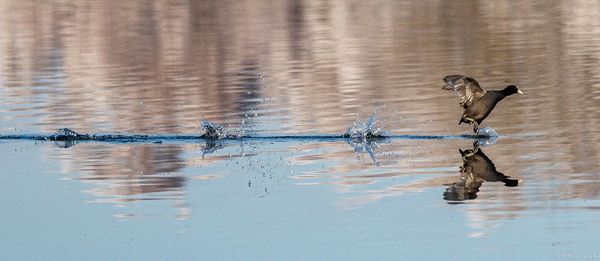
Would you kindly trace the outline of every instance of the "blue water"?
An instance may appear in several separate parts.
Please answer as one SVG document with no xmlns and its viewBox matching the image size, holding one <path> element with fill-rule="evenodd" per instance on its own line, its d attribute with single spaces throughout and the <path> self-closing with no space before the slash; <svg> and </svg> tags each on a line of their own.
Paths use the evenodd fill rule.
<svg viewBox="0 0 600 261">
<path fill-rule="evenodd" d="M 490 183 L 480 193 L 481 202 L 458 205 L 448 204 L 442 200 L 443 185 L 430 182 L 445 175 L 419 173 L 371 179 L 365 178 L 351 179 L 358 175 L 379 174 L 377 170 L 359 169 L 338 173 L 329 170 L 341 165 L 333 159 L 322 159 L 302 164 L 302 158 L 339 153 L 338 146 L 348 146 L 342 142 L 303 141 L 253 142 L 242 146 L 249 151 L 242 157 L 240 144 L 225 144 L 224 148 L 201 158 L 201 148 L 187 148 L 180 159 L 172 159 L 176 164 L 185 159 L 196 159 L 177 171 L 148 175 L 155 178 L 154 182 L 137 181 L 139 187 L 128 188 L 143 191 L 145 185 L 165 188 L 143 194 L 118 195 L 127 182 L 84 173 L 93 161 L 80 164 L 81 174 L 65 174 L 58 154 L 65 150 L 46 142 L 16 141 L 0 146 L 6 169 L 11 169 L 9 180 L 5 175 L 1 191 L 6 196 L 2 202 L 3 211 L 0 217 L 6 225 L 2 227 L 2 258 L 44 259 L 49 256 L 64 259 L 172 259 L 297 259 L 348 259 L 357 260 L 399 257 L 403 259 L 448 259 L 485 257 L 493 260 L 557 258 L 571 254 L 591 254 L 596 252 L 595 234 L 600 231 L 596 218 L 577 209 L 598 205 L 598 200 L 580 200 L 530 207 L 523 203 L 505 205 L 496 199 L 497 194 L 520 194 L 523 199 L 532 197 L 533 184 L 513 189 Z M 162 144 L 140 145 L 102 144 L 84 143 L 76 146 L 91 146 L 100 151 L 124 148 L 133 151 L 150 147 L 172 146 Z M 176 178 L 184 180 L 180 187 L 166 187 Z M 369 164 L 351 156 L 339 160 Z M 435 146 L 440 141 L 421 141 L 423 146 Z M 450 173 L 453 168 L 430 170 Z M 298 150 L 303 147 L 314 147 L 316 151 Z M 32 166 L 23 167 L 23 162 L 36 162 Z M 351 181 L 371 181 L 353 185 Z M 429 247 L 436 251 L 417 251 Z M 229 159 L 219 161 L 210 160 L 222 157 Z"/>
</svg>

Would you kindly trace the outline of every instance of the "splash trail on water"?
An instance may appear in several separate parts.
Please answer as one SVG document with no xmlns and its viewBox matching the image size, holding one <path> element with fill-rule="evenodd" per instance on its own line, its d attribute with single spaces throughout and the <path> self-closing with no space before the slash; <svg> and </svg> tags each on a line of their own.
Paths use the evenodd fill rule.
<svg viewBox="0 0 600 261">
<path fill-rule="evenodd" d="M 382 128 L 381 123 L 376 117 L 381 107 L 374 111 L 370 118 L 366 121 L 357 120 L 351 125 L 345 133 L 340 135 L 332 134 L 298 135 L 278 135 L 256 136 L 246 135 L 243 126 L 238 130 L 229 129 L 219 124 L 208 121 L 202 121 L 200 127 L 204 133 L 200 134 L 173 134 L 153 135 L 131 134 L 82 134 L 67 128 L 61 128 L 54 133 L 49 135 L 39 134 L 20 134 L 0 135 L 0 140 L 23 140 L 46 141 L 58 141 L 81 142 L 87 141 L 121 143 L 152 143 L 175 142 L 191 142 L 199 140 L 310 140 L 324 141 L 349 140 L 355 143 L 359 142 L 375 140 L 407 139 L 416 140 L 451 140 L 456 139 L 475 140 L 479 141 L 481 145 L 489 145 L 494 144 L 498 136 L 494 130 L 489 128 L 482 129 L 476 134 L 448 135 L 394 135 Z"/>
<path fill-rule="evenodd" d="M 344 134 L 340 135 L 330 134 L 302 135 L 281 135 L 259 136 L 250 136 L 236 137 L 228 136 L 216 139 L 214 136 L 204 134 L 200 135 L 169 134 L 159 135 L 121 134 L 81 134 L 74 132 L 76 135 L 61 135 L 53 134 L 49 135 L 35 134 L 22 134 L 0 135 L 0 140 L 24 140 L 47 141 L 85 141 L 108 142 L 133 142 L 146 143 L 175 141 L 208 140 L 345 140 L 354 139 Z M 484 135 L 463 134 L 461 135 L 392 135 L 375 137 L 370 135 L 364 138 L 368 140 L 385 139 L 385 140 L 396 139 L 431 140 L 444 140 L 463 139 L 467 140 L 480 139 L 491 139 L 498 138 Z"/>
</svg>

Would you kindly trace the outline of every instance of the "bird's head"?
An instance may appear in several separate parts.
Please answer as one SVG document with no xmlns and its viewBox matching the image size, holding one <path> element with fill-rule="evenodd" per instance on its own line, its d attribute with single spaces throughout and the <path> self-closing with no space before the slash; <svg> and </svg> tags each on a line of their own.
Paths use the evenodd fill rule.
<svg viewBox="0 0 600 261">
<path fill-rule="evenodd" d="M 521 95 L 525 94 L 515 85 L 509 85 L 502 91 L 506 96 L 511 95 L 517 93 Z"/>
</svg>

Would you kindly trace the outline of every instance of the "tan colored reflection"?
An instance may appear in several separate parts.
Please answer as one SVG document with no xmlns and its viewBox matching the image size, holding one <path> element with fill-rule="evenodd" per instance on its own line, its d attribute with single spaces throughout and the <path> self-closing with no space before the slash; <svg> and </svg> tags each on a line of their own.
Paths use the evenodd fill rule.
<svg viewBox="0 0 600 261">
<path fill-rule="evenodd" d="M 527 125 L 527 129 L 546 130 L 548 122 L 558 127 L 578 125 L 568 120 L 585 118 L 589 113 L 596 116 L 598 110 L 568 110 L 578 104 L 591 104 L 600 78 L 592 69 L 599 59 L 595 41 L 599 36 L 595 19 L 586 19 L 593 8 L 572 4 L 507 3 L 439 2 L 424 4 L 409 2 L 385 1 L 379 3 L 338 1 L 207 1 L 203 2 L 145 1 L 108 2 L 64 1 L 3 1 L 0 36 L 1 70 L 9 103 L 27 103 L 26 97 L 49 95 L 28 116 L 40 117 L 43 130 L 50 131 L 62 127 L 70 127 L 83 132 L 110 131 L 148 132 L 196 132 L 199 119 L 206 118 L 229 124 L 239 124 L 244 115 L 260 112 L 259 117 L 250 123 L 258 129 L 276 119 L 284 119 L 275 129 L 265 126 L 268 131 L 340 133 L 353 121 L 356 113 L 367 114 L 377 105 L 386 104 L 401 117 L 389 122 L 388 128 L 404 132 L 445 133 L 462 130 L 450 121 L 459 115 L 452 95 L 435 90 L 444 74 L 457 72 L 473 76 L 488 88 L 498 88 L 508 82 L 519 83 L 528 93 L 553 92 L 556 96 L 534 95 L 504 104 L 490 117 L 488 124 L 508 128 L 505 132 L 519 132 L 514 126 Z M 553 109 L 549 111 L 530 104 L 534 99 Z M 45 87 L 38 91 L 26 87 L 33 85 Z M 581 88 L 560 88 L 574 83 Z M 536 121 L 543 117 L 548 121 L 543 124 Z M 582 130 L 590 131 L 598 125 L 593 125 Z M 50 75 L 58 79 L 46 81 Z"/>
</svg>

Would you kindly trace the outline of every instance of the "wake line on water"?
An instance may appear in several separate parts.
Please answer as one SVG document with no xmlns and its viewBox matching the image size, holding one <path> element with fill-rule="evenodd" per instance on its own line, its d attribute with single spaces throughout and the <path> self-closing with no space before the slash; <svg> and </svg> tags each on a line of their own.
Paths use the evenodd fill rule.
<svg viewBox="0 0 600 261">
<path fill-rule="evenodd" d="M 384 129 L 381 121 L 377 119 L 377 115 L 380 110 L 386 108 L 383 106 L 375 109 L 372 115 L 365 122 L 358 119 L 350 126 L 344 134 L 338 135 L 333 134 L 311 135 L 284 135 L 254 136 L 246 135 L 243 120 L 239 130 L 232 129 L 228 129 L 219 124 L 208 121 L 202 121 L 200 127 L 204 133 L 199 135 L 185 135 L 179 134 L 157 135 L 125 134 L 81 134 L 67 128 L 63 128 L 50 135 L 30 134 L 0 135 L 0 140 L 20 140 L 53 141 L 78 142 L 88 141 L 122 143 L 151 143 L 197 141 L 198 140 L 212 141 L 219 140 L 317 140 L 321 141 L 334 140 L 349 140 L 355 142 L 366 142 L 374 140 L 388 140 L 393 139 L 416 140 L 443 140 L 458 139 L 477 140 L 483 144 L 493 144 L 498 136 L 496 132 L 489 128 L 483 128 L 476 134 L 448 135 L 394 135 Z"/>
<path fill-rule="evenodd" d="M 86 141 L 109 142 L 146 142 L 150 143 L 157 142 L 201 140 L 354 140 L 355 138 L 345 135 L 284 135 L 256 136 L 245 136 L 235 137 L 231 136 L 223 137 L 217 139 L 210 135 L 205 134 L 199 135 L 179 135 L 175 134 L 163 135 L 146 135 L 132 134 L 128 135 L 122 134 L 80 134 L 67 129 L 71 135 L 55 134 L 48 135 L 30 134 L 0 135 L 0 140 L 24 140 L 47 141 Z M 418 140 L 438 140 L 461 139 L 490 139 L 496 137 L 485 135 L 463 134 L 461 135 L 398 135 L 376 136 L 366 136 L 360 139 L 371 140 L 395 139 Z M 61 128 L 61 132 L 65 130 Z"/>
</svg>

